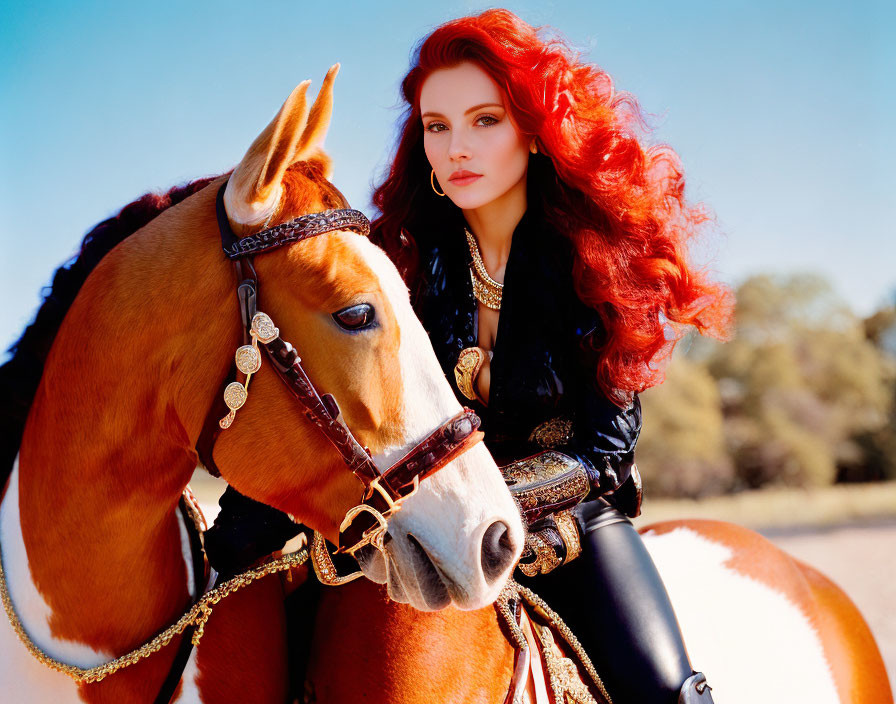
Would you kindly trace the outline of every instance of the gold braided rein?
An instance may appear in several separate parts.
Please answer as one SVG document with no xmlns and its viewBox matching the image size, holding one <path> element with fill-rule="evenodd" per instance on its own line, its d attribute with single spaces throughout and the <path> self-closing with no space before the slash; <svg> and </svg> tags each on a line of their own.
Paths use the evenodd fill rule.
<svg viewBox="0 0 896 704">
<path fill-rule="evenodd" d="M 518 650 L 525 650 L 529 648 L 525 635 L 517 622 L 511 602 L 515 599 L 522 599 L 539 615 L 543 618 L 561 635 L 578 659 L 587 674 L 591 679 L 602 699 L 602 704 L 614 704 L 600 676 L 590 658 L 576 636 L 558 614 L 540 597 L 529 589 L 510 579 L 496 600 L 495 605 L 498 615 L 503 620 L 507 637 Z M 573 702 L 580 701 L 570 692 L 562 692 L 555 688 L 555 702 Z M 558 684 L 555 680 L 557 673 L 548 671 L 552 689 Z"/>
<path fill-rule="evenodd" d="M 203 595 L 179 620 L 141 646 L 109 662 L 90 668 L 83 668 L 61 662 L 45 654 L 29 637 L 16 613 L 9 594 L 0 549 L 0 597 L 9 620 L 19 638 L 31 655 L 44 665 L 70 677 L 79 684 L 99 682 L 109 675 L 134 664 L 165 647 L 174 637 L 181 634 L 191 625 L 195 625 L 196 629 L 192 636 L 192 645 L 197 646 L 201 639 L 213 606 L 225 598 L 263 577 L 300 566 L 308 560 L 309 554 L 307 549 L 303 548 L 297 551 L 268 561 L 255 568 L 247 570 L 226 581 Z"/>
</svg>

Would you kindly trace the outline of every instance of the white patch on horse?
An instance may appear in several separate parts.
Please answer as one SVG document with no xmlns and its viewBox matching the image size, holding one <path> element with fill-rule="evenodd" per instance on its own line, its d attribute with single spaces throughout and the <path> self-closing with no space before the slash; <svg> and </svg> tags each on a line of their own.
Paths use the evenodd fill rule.
<svg viewBox="0 0 896 704">
<path fill-rule="evenodd" d="M 729 548 L 709 540 L 688 528 L 681 527 L 664 534 L 645 533 L 644 541 L 663 578 L 684 636 L 693 667 L 705 673 L 715 701 L 730 704 L 770 704 L 799 701 L 817 704 L 835 704 L 840 701 L 819 635 L 799 607 L 774 588 L 734 570 L 725 564 L 733 555 Z"/>
<path fill-rule="evenodd" d="M 177 697 L 171 701 L 180 704 L 202 704 L 202 698 L 198 687 L 197 680 L 199 674 L 196 662 L 197 654 L 197 649 L 193 648 L 183 672 L 181 680 L 181 688 Z"/>
<path fill-rule="evenodd" d="M 99 651 L 82 643 L 58 638 L 51 633 L 49 623 L 53 612 L 33 583 L 20 525 L 18 457 L 16 458 L 5 497 L 0 508 L 0 544 L 3 554 L 3 565 L 10 597 L 19 619 L 33 642 L 47 655 L 58 661 L 84 668 L 97 666 L 113 659 L 114 654 L 108 651 Z M 4 613 L 0 627 L 0 691 L 4 691 L 4 701 L 30 701 L 81 702 L 75 682 L 68 677 L 45 666 L 28 653 L 16 634 Z M 192 557 L 188 532 L 181 511 L 176 511 L 186 569 L 188 591 L 196 598 Z M 200 702 L 198 692 L 193 684 L 194 697 L 178 700 L 188 702 Z"/>
<path fill-rule="evenodd" d="M 481 442 L 425 481 L 420 491 L 406 502 L 403 509 L 389 521 L 392 535 L 411 533 L 424 545 L 428 555 L 447 578 L 458 585 L 476 585 L 480 606 L 495 599 L 504 580 L 500 579 L 486 586 L 481 565 L 482 535 L 493 522 L 500 520 L 508 526 L 515 545 L 522 545 L 523 532 L 519 513 L 493 460 Z M 364 260 L 378 278 L 381 288 L 391 305 L 401 332 L 398 373 L 403 381 L 404 440 L 373 458 L 379 468 L 386 469 L 444 422 L 462 410 L 447 381 L 425 330 L 410 305 L 408 290 L 388 256 L 364 237 L 352 238 Z M 410 598 L 416 608 L 426 608 L 424 604 L 413 598 L 412 590 L 426 588 L 418 582 L 420 575 L 401 572 L 402 589 L 395 589 L 391 596 L 402 601 Z M 389 549 L 404 553 L 405 561 L 413 560 L 405 540 L 398 540 Z M 381 565 L 366 571 L 372 576 L 386 574 Z"/>
<path fill-rule="evenodd" d="M 408 289 L 386 253 L 361 236 L 352 239 L 365 262 L 374 273 L 386 298 L 391 306 L 401 332 L 399 351 L 400 369 L 396 370 L 402 380 L 404 409 L 409 412 L 404 418 L 405 437 L 402 441 L 373 458 L 378 467 L 383 471 L 442 423 L 461 411 L 461 407 L 448 385 L 424 328 L 417 319 L 410 304 Z"/>
<path fill-rule="evenodd" d="M 16 458 L 5 497 L 0 508 L 0 543 L 3 553 L 3 565 L 10 597 L 19 618 L 33 642 L 47 655 L 63 662 L 85 667 L 97 665 L 110 659 L 109 653 L 101 653 L 86 645 L 57 638 L 51 635 L 49 625 L 51 610 L 39 593 L 32 581 L 20 525 L 18 478 L 18 458 Z M 3 693 L 3 701 L 15 702 L 44 701 L 62 704 L 81 702 L 77 686 L 68 676 L 50 669 L 31 656 L 20 641 L 4 612 L 0 626 L 0 689 Z"/>
</svg>

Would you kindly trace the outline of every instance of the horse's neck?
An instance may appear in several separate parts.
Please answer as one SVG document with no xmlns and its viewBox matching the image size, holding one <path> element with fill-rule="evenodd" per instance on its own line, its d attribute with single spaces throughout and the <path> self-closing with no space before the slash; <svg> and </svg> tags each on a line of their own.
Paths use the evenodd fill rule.
<svg viewBox="0 0 896 704">
<path fill-rule="evenodd" d="M 54 511 L 48 508 L 35 521 L 22 500 L 31 482 L 21 471 L 17 459 L 0 510 L 0 534 L 6 580 L 14 608 L 30 636 L 40 649 L 59 660 L 84 667 L 92 667 L 122 653 L 157 631 L 170 616 L 166 613 L 164 599 L 170 599 L 177 608 L 187 600 L 185 585 L 192 577 L 191 565 L 184 559 L 189 557 L 189 537 L 185 520 L 178 514 L 165 517 L 143 550 L 126 532 L 119 541 L 105 539 L 101 530 L 89 537 L 91 543 L 85 547 L 78 532 L 63 541 L 55 537 L 57 527 L 70 523 L 68 510 Z M 82 518 L 82 523 L 92 523 L 94 514 L 101 523 L 106 522 L 109 511 L 101 508 Z M 136 558 L 132 563 L 115 565 L 119 553 L 131 550 Z M 168 549 L 168 536 L 173 527 L 177 548 Z M 148 565 L 165 566 L 163 571 L 147 569 Z M 48 544 L 47 538 L 58 540 L 56 544 Z"/>
<path fill-rule="evenodd" d="M 189 568 L 184 559 L 184 533 L 176 502 L 192 468 L 187 455 L 164 451 L 154 461 L 129 447 L 80 454 L 72 447 L 64 454 L 22 450 L 16 487 L 11 486 L 6 500 L 18 502 L 22 543 L 30 573 L 26 575 L 47 607 L 47 620 L 55 638 L 86 644 L 98 652 L 120 654 L 155 633 L 189 603 Z M 17 496 L 8 495 L 17 488 Z"/>
<path fill-rule="evenodd" d="M 32 406 L 19 455 L 19 499 L 22 535 L 34 584 L 50 610 L 50 625 L 56 636 L 87 643 L 98 650 L 121 653 L 155 632 L 187 605 L 190 597 L 176 505 L 197 461 L 191 446 L 220 377 L 223 356 L 193 352 L 187 329 L 230 346 L 228 328 L 216 329 L 219 313 L 212 308 L 225 298 L 212 288 L 219 272 L 210 264 L 197 276 L 190 243 L 177 236 L 177 220 L 167 212 L 106 256 L 86 282 L 61 327 L 47 361 L 41 384 Z M 188 201 L 180 205 L 180 217 L 199 222 Z M 219 255 L 215 247 L 192 244 L 193 248 Z M 209 210 L 208 202 L 191 205 Z M 225 275 L 220 286 L 233 285 Z"/>
</svg>

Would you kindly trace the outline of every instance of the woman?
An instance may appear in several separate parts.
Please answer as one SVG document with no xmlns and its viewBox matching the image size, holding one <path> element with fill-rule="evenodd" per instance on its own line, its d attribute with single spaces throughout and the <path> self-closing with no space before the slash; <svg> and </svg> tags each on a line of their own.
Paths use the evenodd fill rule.
<svg viewBox="0 0 896 704">
<path fill-rule="evenodd" d="M 419 315 L 457 395 L 482 416 L 486 443 L 500 465 L 553 447 L 583 464 L 593 485 L 590 497 L 578 510 L 583 555 L 531 583 L 577 633 L 617 702 L 675 702 L 692 672 L 667 596 L 640 538 L 627 518 L 639 513 L 640 485 L 632 457 L 642 419 L 636 393 L 662 380 L 655 362 L 669 352 L 684 325 L 721 337 L 731 308 L 728 290 L 706 281 L 687 264 L 685 244 L 706 216 L 683 201 L 683 179 L 673 151 L 646 148 L 637 136 L 640 115 L 632 98 L 615 93 L 608 75 L 578 60 L 561 41 L 542 41 L 535 30 L 507 10 L 492 10 L 440 26 L 423 43 L 401 89 L 409 107 L 390 173 L 373 198 L 382 215 L 374 224 L 374 239 L 386 249 L 406 275 Z M 529 573 L 546 571 L 567 555 L 561 532 L 541 521 L 528 559 L 539 563 Z M 538 548 L 555 547 L 556 556 Z"/>
<path fill-rule="evenodd" d="M 535 577 L 528 583 L 558 611 L 582 641 L 616 702 L 644 702 L 711 701 L 709 691 L 693 673 L 663 584 L 629 518 L 639 513 L 640 483 L 632 458 L 642 419 L 637 393 L 661 381 L 660 361 L 687 326 L 722 337 L 731 305 L 727 289 L 706 281 L 687 264 L 685 245 L 706 216 L 683 200 L 683 179 L 674 153 L 666 148 L 646 148 L 638 136 L 639 112 L 633 98 L 615 92 L 607 74 L 578 60 L 561 41 L 541 41 L 536 30 L 506 10 L 492 10 L 440 26 L 424 41 L 402 87 L 408 107 L 391 171 L 373 195 L 381 214 L 371 236 L 389 253 L 405 277 L 419 315 L 458 398 L 480 414 L 486 443 L 500 465 L 554 449 L 585 467 L 592 491 L 576 513 L 580 538 L 550 515 L 533 524 L 523 569 Z"/>
</svg>

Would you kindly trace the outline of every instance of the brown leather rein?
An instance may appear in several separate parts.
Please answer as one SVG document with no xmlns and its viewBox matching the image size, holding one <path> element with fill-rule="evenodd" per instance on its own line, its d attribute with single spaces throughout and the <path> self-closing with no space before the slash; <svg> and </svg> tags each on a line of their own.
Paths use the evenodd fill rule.
<svg viewBox="0 0 896 704">
<path fill-rule="evenodd" d="M 389 516 L 399 510 L 403 501 L 416 491 L 420 481 L 437 471 L 482 439 L 479 416 L 467 408 L 441 425 L 385 471 L 380 471 L 368 450 L 359 443 L 343 420 L 337 402 L 331 394 L 318 392 L 302 366 L 301 359 L 291 344 L 281 338 L 270 317 L 258 310 L 259 280 L 251 259 L 254 255 L 325 233 L 348 229 L 365 236 L 369 235 L 369 221 L 360 211 L 349 209 L 332 210 L 305 215 L 247 237 L 237 238 L 229 224 L 223 200 L 226 181 L 217 194 L 217 217 L 224 253 L 233 263 L 238 280 L 237 291 L 243 324 L 244 345 L 237 350 L 234 364 L 207 416 L 196 447 L 200 460 L 210 473 L 220 476 L 212 454 L 217 435 L 233 423 L 236 412 L 246 402 L 250 377 L 261 367 L 260 343 L 285 386 L 303 407 L 305 415 L 323 432 L 364 487 L 361 503 L 348 512 L 340 528 L 339 552 L 352 554 L 369 543 L 382 551 Z"/>
</svg>

